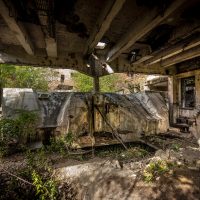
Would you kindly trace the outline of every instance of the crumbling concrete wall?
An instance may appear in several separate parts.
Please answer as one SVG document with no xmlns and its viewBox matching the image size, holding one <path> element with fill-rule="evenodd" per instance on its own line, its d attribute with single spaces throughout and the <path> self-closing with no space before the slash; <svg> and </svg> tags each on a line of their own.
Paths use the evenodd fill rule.
<svg viewBox="0 0 200 200">
<path fill-rule="evenodd" d="M 196 70 L 192 71 L 175 75 L 169 78 L 168 86 L 169 90 L 168 92 L 169 98 L 170 111 L 171 121 L 172 123 L 176 123 L 176 118 L 180 116 L 186 117 L 189 118 L 194 119 L 194 123 L 193 124 L 190 128 L 190 130 L 197 139 L 200 139 L 200 70 Z M 182 100 L 181 93 L 181 79 L 184 78 L 191 77 L 194 76 L 195 78 L 195 107 L 193 108 L 183 108 L 181 104 L 181 98 Z"/>
<path fill-rule="evenodd" d="M 32 89 L 26 88 L 4 88 L 3 91 L 3 106 L 2 104 L 3 113 L 4 117 L 13 117 L 17 114 L 19 110 L 35 111 L 39 111 L 40 110 L 38 102 L 37 97 L 33 91 Z"/>
<path fill-rule="evenodd" d="M 168 116 L 168 109 L 165 100 L 159 92 L 147 92 L 125 95 L 110 93 L 95 94 L 87 93 L 58 92 L 44 93 L 37 93 L 29 89 L 4 89 L 3 102 L 3 113 L 4 117 L 14 117 L 17 113 L 17 109 L 38 110 L 41 120 L 37 127 L 43 129 L 48 128 L 52 128 L 54 134 L 63 135 L 71 133 L 78 137 L 88 135 L 92 132 L 100 137 L 102 133 L 112 135 L 113 130 L 119 134 L 126 141 L 131 141 L 137 139 L 143 134 L 147 135 L 152 134 L 156 134 L 160 132 L 166 132 L 169 127 Z M 91 126 L 91 121 L 93 125 Z"/>
</svg>

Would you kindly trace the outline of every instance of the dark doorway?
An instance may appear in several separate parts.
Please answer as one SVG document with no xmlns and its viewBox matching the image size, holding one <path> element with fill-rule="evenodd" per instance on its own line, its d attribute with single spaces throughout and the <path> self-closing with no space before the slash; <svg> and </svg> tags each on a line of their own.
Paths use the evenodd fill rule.
<svg viewBox="0 0 200 200">
<path fill-rule="evenodd" d="M 191 77 L 189 77 L 181 79 L 181 104 L 183 108 L 194 108 L 195 106 L 195 77 L 193 76 Z"/>
</svg>

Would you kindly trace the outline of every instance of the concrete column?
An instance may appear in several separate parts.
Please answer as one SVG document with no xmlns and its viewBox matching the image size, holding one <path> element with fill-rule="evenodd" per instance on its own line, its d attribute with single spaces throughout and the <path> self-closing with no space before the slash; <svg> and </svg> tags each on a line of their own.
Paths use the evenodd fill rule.
<svg viewBox="0 0 200 200">
<path fill-rule="evenodd" d="M 0 79 L 1 77 L 0 82 L 0 108 L 2 105 L 3 91 L 3 87 L 2 76 L 1 78 L 2 74 L 1 69 L 0 70 Z"/>
<path fill-rule="evenodd" d="M 173 120 L 174 124 L 176 122 L 176 118 L 179 117 L 179 105 L 180 107 L 179 103 L 180 93 L 179 95 L 180 90 L 179 92 L 180 82 L 180 80 L 175 76 L 173 76 Z"/>
<path fill-rule="evenodd" d="M 2 106 L 2 102 L 3 94 L 3 89 L 1 85 L 0 86 L 0 108 Z"/>
<path fill-rule="evenodd" d="M 195 132 L 194 130 L 195 134 L 196 139 L 197 137 L 197 141 L 199 145 L 200 148 L 200 113 L 199 115 L 200 111 L 200 70 L 198 70 L 197 72 L 196 70 L 195 82 L 196 96 L 195 94 L 196 98 L 196 103 L 195 101 L 196 107 L 195 105 L 196 109 L 196 121 Z"/>
<path fill-rule="evenodd" d="M 96 76 L 94 77 L 93 78 L 93 89 L 95 93 L 101 92 L 100 91 L 99 79 L 100 78 Z"/>
<path fill-rule="evenodd" d="M 178 91 L 179 93 L 178 88 L 179 88 L 178 81 L 178 80 L 176 76 L 170 76 L 168 79 L 168 91 L 169 107 L 169 119 L 170 125 L 174 125 L 172 124 L 176 122 L 176 120 L 177 116 L 178 118 L 178 106 L 179 108 L 178 101 Z"/>
<path fill-rule="evenodd" d="M 196 103 L 196 108 L 200 108 L 200 70 L 198 71 L 196 71 L 195 79 L 195 83 L 196 95 L 195 94 L 196 98 L 195 101 L 196 99 L 195 105 Z"/>
<path fill-rule="evenodd" d="M 169 107 L 169 124 L 172 125 L 173 125 L 174 122 L 173 117 L 173 77 L 171 76 L 169 77 L 168 78 L 168 93 Z"/>
</svg>

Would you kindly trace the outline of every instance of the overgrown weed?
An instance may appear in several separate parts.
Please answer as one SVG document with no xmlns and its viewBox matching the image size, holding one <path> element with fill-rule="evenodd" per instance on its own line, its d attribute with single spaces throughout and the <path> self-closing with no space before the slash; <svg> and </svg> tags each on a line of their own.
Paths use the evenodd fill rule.
<svg viewBox="0 0 200 200">
<path fill-rule="evenodd" d="M 151 161 L 146 167 L 143 172 L 143 178 L 145 182 L 151 182 L 155 180 L 155 179 L 161 175 L 166 173 L 170 171 L 176 164 L 169 161 L 163 160 L 158 160 L 156 161 Z"/>
</svg>

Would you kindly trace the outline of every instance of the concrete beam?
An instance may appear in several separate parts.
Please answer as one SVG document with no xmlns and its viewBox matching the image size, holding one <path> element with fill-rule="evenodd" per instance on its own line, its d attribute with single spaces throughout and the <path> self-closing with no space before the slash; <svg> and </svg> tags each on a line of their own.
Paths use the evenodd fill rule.
<svg viewBox="0 0 200 200">
<path fill-rule="evenodd" d="M 66 57 L 60 58 L 51 58 L 46 56 L 34 55 L 34 56 L 27 54 L 26 53 L 21 47 L 17 46 L 1 46 L 0 49 L 0 63 L 4 63 L 18 65 L 32 66 L 41 67 L 60 68 L 67 69 L 71 69 L 79 71 L 90 76 L 93 76 L 93 73 L 91 67 L 87 67 L 86 65 L 86 61 L 83 59 L 83 55 L 78 53 L 70 53 L 65 56 Z"/>
<path fill-rule="evenodd" d="M 171 14 L 177 10 L 186 0 L 174 0 L 171 4 L 165 11 L 163 15 L 159 14 L 157 9 L 156 8 L 149 11 L 148 10 L 148 15 L 146 12 L 137 19 L 134 23 L 131 28 L 126 34 L 122 36 L 120 40 L 109 52 L 107 56 L 107 60 L 110 61 L 114 60 L 117 57 L 123 52 L 129 48 L 137 41 L 148 33 L 152 30 L 157 26 Z"/>
<path fill-rule="evenodd" d="M 110 63 L 109 64 L 115 73 L 134 73 L 151 74 L 155 74 L 166 75 L 166 73 L 165 69 L 158 64 L 159 63 L 149 66 L 145 66 L 142 64 L 134 65 L 129 62 L 125 57 L 121 56 L 119 56 L 119 57 Z M 104 74 L 105 75 L 109 73 Z"/>
<path fill-rule="evenodd" d="M 89 39 L 87 43 L 87 46 L 84 53 L 87 54 L 93 53 L 92 52 L 93 50 L 97 44 L 102 38 L 105 33 L 109 28 L 111 23 L 122 7 L 126 0 L 108 0 L 106 5 L 102 11 L 97 21 L 96 25 L 93 30 Z"/>
<path fill-rule="evenodd" d="M 185 40 L 174 45 L 169 47 L 170 48 L 164 49 L 156 53 L 154 53 L 149 56 L 153 57 L 149 59 L 144 62 L 144 64 L 150 65 L 164 60 L 168 58 L 178 54 L 182 52 L 192 48 L 196 46 L 200 45 L 200 34 L 196 35 L 193 38 Z"/>
<path fill-rule="evenodd" d="M 165 68 L 181 62 L 192 59 L 192 58 L 199 57 L 200 55 L 200 45 L 195 47 L 194 47 L 188 50 L 185 50 L 178 54 L 168 58 L 162 61 L 161 61 L 160 65 Z M 151 66 L 150 64 L 149 66 Z"/>
<path fill-rule="evenodd" d="M 45 40 L 46 46 L 46 50 L 48 57 L 57 57 L 57 44 L 54 38 L 47 38 L 46 36 Z"/>
<path fill-rule="evenodd" d="M 60 68 L 67 69 L 72 69 L 88 75 L 94 77 L 98 77 L 110 74 L 106 68 L 102 66 L 99 66 L 95 67 L 95 74 L 92 66 L 88 67 L 87 68 L 87 63 L 88 62 L 83 59 L 83 55 L 79 54 L 67 54 L 65 58 L 52 58 L 44 56 L 32 56 L 27 54 L 20 48 L 13 48 L 13 46 L 1 49 L 3 48 L 0 48 L 0 63 L 4 63 L 18 65 L 22 65 L 40 67 Z M 160 63 L 158 63 L 148 66 L 149 65 L 144 66 L 143 64 L 137 65 L 130 64 L 127 59 L 121 56 L 116 59 L 110 63 L 109 64 L 110 67 L 113 71 L 113 73 L 134 73 L 153 74 L 157 74 L 166 75 L 165 68 L 160 65 Z M 96 85 L 96 89 L 98 92 L 98 82 Z M 94 80 L 95 82 L 98 80 Z"/>
<path fill-rule="evenodd" d="M 33 45 L 29 36 L 24 26 L 20 23 L 15 20 L 15 18 L 10 16 L 8 7 L 6 5 L 3 0 L 0 0 L 0 13 L 6 23 L 10 29 L 16 37 L 25 50 L 28 54 L 32 55 L 34 54 Z"/>
<path fill-rule="evenodd" d="M 55 57 L 59 56 L 57 54 L 57 43 L 55 39 L 55 38 L 50 37 L 48 32 L 47 30 L 48 24 L 48 20 L 49 20 L 47 16 L 46 17 L 46 13 L 42 11 L 38 11 L 38 15 L 40 22 L 42 30 L 44 34 L 45 41 L 46 47 L 47 56 L 50 57 Z"/>
</svg>

